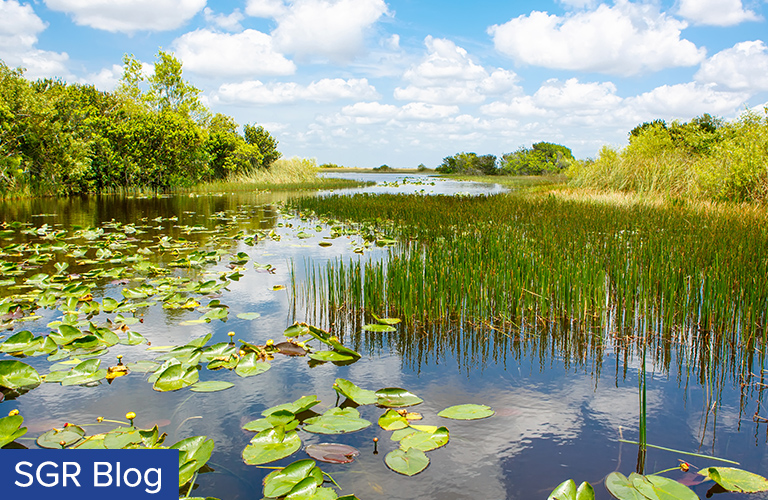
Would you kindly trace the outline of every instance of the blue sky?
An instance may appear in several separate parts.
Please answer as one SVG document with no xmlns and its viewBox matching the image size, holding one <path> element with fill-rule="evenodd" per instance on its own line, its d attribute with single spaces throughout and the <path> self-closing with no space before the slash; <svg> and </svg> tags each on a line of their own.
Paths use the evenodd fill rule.
<svg viewBox="0 0 768 500">
<path fill-rule="evenodd" d="M 603 144 L 622 146 L 634 125 L 657 118 L 686 121 L 705 112 L 731 120 L 748 107 L 762 110 L 768 101 L 768 2 L 762 0 L 599 1 L 595 0 L 519 1 L 321 0 L 0 0 L 0 58 L 9 65 L 26 67 L 28 77 L 59 77 L 69 82 L 91 83 L 104 90 L 113 90 L 122 73 L 122 56 L 128 52 L 150 66 L 159 48 L 174 52 L 184 65 L 184 76 L 201 90 L 211 110 L 231 115 L 240 123 L 261 123 L 279 140 L 282 153 L 350 166 L 372 167 L 387 164 L 394 167 L 437 166 L 443 157 L 463 151 L 500 155 L 542 140 L 567 145 L 580 158 L 595 156 Z"/>
</svg>

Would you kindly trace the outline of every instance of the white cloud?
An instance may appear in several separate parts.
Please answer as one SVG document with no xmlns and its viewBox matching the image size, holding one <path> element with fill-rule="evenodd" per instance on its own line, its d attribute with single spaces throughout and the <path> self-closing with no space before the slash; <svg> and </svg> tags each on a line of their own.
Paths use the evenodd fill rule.
<svg viewBox="0 0 768 500">
<path fill-rule="evenodd" d="M 491 116 L 522 117 L 544 116 L 547 115 L 547 110 L 537 106 L 534 100 L 531 96 L 517 96 L 507 101 L 497 101 L 481 106 L 480 111 L 484 114 Z"/>
<path fill-rule="evenodd" d="M 578 109 L 587 109 L 599 113 L 604 113 L 622 102 L 622 98 L 616 95 L 617 88 L 612 82 L 600 82 L 580 83 L 575 77 L 563 82 L 557 79 L 547 80 L 537 91 L 532 98 L 539 107 L 546 108 L 567 109 L 571 110 Z"/>
<path fill-rule="evenodd" d="M 286 12 L 287 8 L 283 0 L 248 0 L 246 7 L 246 13 L 251 16 L 255 17 L 270 18 L 278 17 Z"/>
<path fill-rule="evenodd" d="M 402 77 L 411 83 L 406 88 L 399 87 L 394 90 L 394 97 L 399 100 L 418 101 L 436 104 L 479 103 L 485 100 L 486 95 L 500 95 L 516 87 L 517 76 L 512 72 L 498 68 L 491 74 L 482 66 L 474 62 L 465 50 L 451 41 L 427 36 L 425 42 L 427 53 L 421 62 L 409 68 Z"/>
<path fill-rule="evenodd" d="M 593 8 L 597 4 L 596 0 L 558 0 L 558 2 L 570 8 L 581 8 L 579 9 L 588 8 Z"/>
<path fill-rule="evenodd" d="M 260 105 L 281 104 L 302 101 L 327 102 L 346 99 L 374 99 L 380 97 L 374 88 L 364 79 L 323 79 L 306 86 L 291 82 L 265 84 L 259 81 L 251 81 L 222 85 L 213 97 L 216 102 Z"/>
<path fill-rule="evenodd" d="M 715 83 L 719 87 L 723 87 L 727 89 L 752 92 L 756 92 L 768 90 L 768 47 L 762 40 L 740 42 L 730 48 L 717 53 L 703 63 L 694 78 L 698 81 L 706 83 Z"/>
<path fill-rule="evenodd" d="M 278 26 L 272 33 L 277 48 L 283 52 L 290 53 L 302 58 L 322 57 L 337 62 L 350 60 L 363 52 L 366 31 L 382 16 L 388 13 L 384 0 L 297 0 L 291 3 L 286 12 L 278 14 Z"/>
<path fill-rule="evenodd" d="M 81 79 L 81 83 L 94 85 L 98 89 L 104 91 L 113 91 L 117 86 L 123 74 L 123 67 L 115 64 L 110 68 L 104 68 L 97 73 L 92 73 Z"/>
<path fill-rule="evenodd" d="M 27 70 L 25 74 L 28 78 L 53 77 L 57 76 L 67 78 L 71 77 L 65 65 L 69 58 L 68 54 L 42 50 L 35 47 L 38 40 L 38 34 L 47 28 L 47 24 L 40 19 L 29 4 L 21 4 L 15 0 L 0 0 L 0 58 L 11 67 L 21 66 Z"/>
<path fill-rule="evenodd" d="M 48 8 L 70 14 L 77 24 L 112 32 L 163 31 L 178 28 L 187 22 L 205 7 L 206 0 L 44 0 Z"/>
<path fill-rule="evenodd" d="M 221 14 L 222 13 L 217 14 L 210 8 L 206 7 L 204 10 L 204 14 L 206 22 L 214 25 L 220 28 L 230 31 L 242 31 L 242 26 L 240 23 L 245 17 L 239 9 L 235 9 L 231 14 L 227 15 Z"/>
<path fill-rule="evenodd" d="M 736 25 L 745 21 L 756 21 L 761 18 L 754 12 L 749 10 L 745 10 L 741 0 L 680 0 L 679 15 L 697 24 L 705 25 L 724 26 L 729 26 Z"/>
<path fill-rule="evenodd" d="M 662 13 L 652 4 L 637 4 L 622 0 L 617 0 L 614 6 L 602 4 L 595 10 L 572 13 L 563 17 L 535 11 L 528 15 L 522 15 L 502 25 L 491 26 L 488 30 L 498 51 L 512 57 L 519 63 L 558 69 L 589 71 L 625 75 L 633 75 L 670 67 L 691 66 L 699 63 L 705 56 L 705 50 L 698 48 L 691 42 L 681 38 L 681 30 L 687 26 L 685 22 L 677 20 Z"/>
<path fill-rule="evenodd" d="M 184 69 L 211 77 L 241 75 L 255 76 L 268 75 L 289 75 L 296 72 L 295 64 L 274 50 L 272 37 L 257 30 L 248 29 L 240 33 L 233 34 L 219 33 L 205 29 L 201 29 L 185 34 L 173 42 L 175 53 L 184 63 Z"/>
<path fill-rule="evenodd" d="M 665 118 L 677 118 L 687 120 L 695 116 L 707 113 L 717 116 L 734 116 L 744 103 L 748 96 L 742 93 L 715 91 L 712 85 L 699 85 L 695 83 L 664 85 L 635 97 L 626 99 L 625 104 L 634 109 L 641 115 Z"/>
</svg>

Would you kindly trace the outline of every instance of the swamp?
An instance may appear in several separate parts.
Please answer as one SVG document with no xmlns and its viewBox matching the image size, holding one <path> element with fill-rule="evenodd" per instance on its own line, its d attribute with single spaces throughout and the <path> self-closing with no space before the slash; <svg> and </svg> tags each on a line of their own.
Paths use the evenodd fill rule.
<svg viewBox="0 0 768 500">
<path fill-rule="evenodd" d="M 768 410 L 765 406 L 768 297 L 768 221 L 761 207 L 568 196 L 568 191 L 535 192 L 420 175 L 349 175 L 373 186 L 317 192 L 285 191 L 24 199 L 0 204 L 0 416 L 0 444 L 7 447 L 90 448 L 172 446 L 180 448 L 180 497 L 230 500 L 251 498 L 546 499 L 563 481 L 588 482 L 599 500 L 623 490 L 624 498 L 643 498 L 638 481 L 648 481 L 671 498 L 766 498 L 736 486 L 762 479 L 730 472 L 734 468 L 764 476 L 768 468 Z M 659 477 L 686 487 L 678 496 Z"/>
</svg>

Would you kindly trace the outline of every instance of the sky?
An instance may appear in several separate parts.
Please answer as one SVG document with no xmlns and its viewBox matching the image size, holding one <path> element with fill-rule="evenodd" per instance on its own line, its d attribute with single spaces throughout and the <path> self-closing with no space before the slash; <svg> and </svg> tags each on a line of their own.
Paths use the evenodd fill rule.
<svg viewBox="0 0 768 500">
<path fill-rule="evenodd" d="M 391 0 L 0 0 L 0 57 L 8 66 L 26 68 L 27 78 L 56 77 L 71 83 L 92 84 L 104 91 L 114 90 L 121 76 L 123 55 L 132 54 L 150 69 L 159 49 L 172 52 L 182 61 L 184 78 L 200 89 L 209 109 L 232 116 L 240 124 L 261 124 L 278 140 L 281 153 L 351 167 L 393 167 L 438 166 L 443 158 L 463 151 L 500 155 L 543 141 L 566 145 L 579 158 L 595 157 L 603 145 L 623 146 L 632 127 L 656 119 L 687 121 L 705 113 L 732 120 L 747 109 L 762 111 L 768 102 L 768 0 L 599 1 L 595 0 L 513 1 Z"/>
</svg>

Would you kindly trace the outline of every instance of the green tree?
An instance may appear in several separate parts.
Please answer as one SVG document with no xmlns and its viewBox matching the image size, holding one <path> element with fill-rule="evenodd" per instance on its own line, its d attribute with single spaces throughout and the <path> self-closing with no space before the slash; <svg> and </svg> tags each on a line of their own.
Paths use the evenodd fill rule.
<svg viewBox="0 0 768 500">
<path fill-rule="evenodd" d="M 278 159 L 283 155 L 277 149 L 278 141 L 271 136 L 268 131 L 261 126 L 257 126 L 246 124 L 244 127 L 244 137 L 247 144 L 257 147 L 262 156 L 262 167 L 268 168 Z"/>
<path fill-rule="evenodd" d="M 514 175 L 537 175 L 558 173 L 569 167 L 575 160 L 570 149 L 562 145 L 546 142 L 532 144 L 532 148 L 521 147 L 514 152 L 502 155 L 501 167 L 503 172 Z"/>
<path fill-rule="evenodd" d="M 435 170 L 442 173 L 457 173 L 473 175 L 479 174 L 490 175 L 498 174 L 497 159 L 495 155 L 487 155 L 479 156 L 473 152 L 462 152 L 453 156 L 444 158 L 442 164 Z"/>
</svg>

